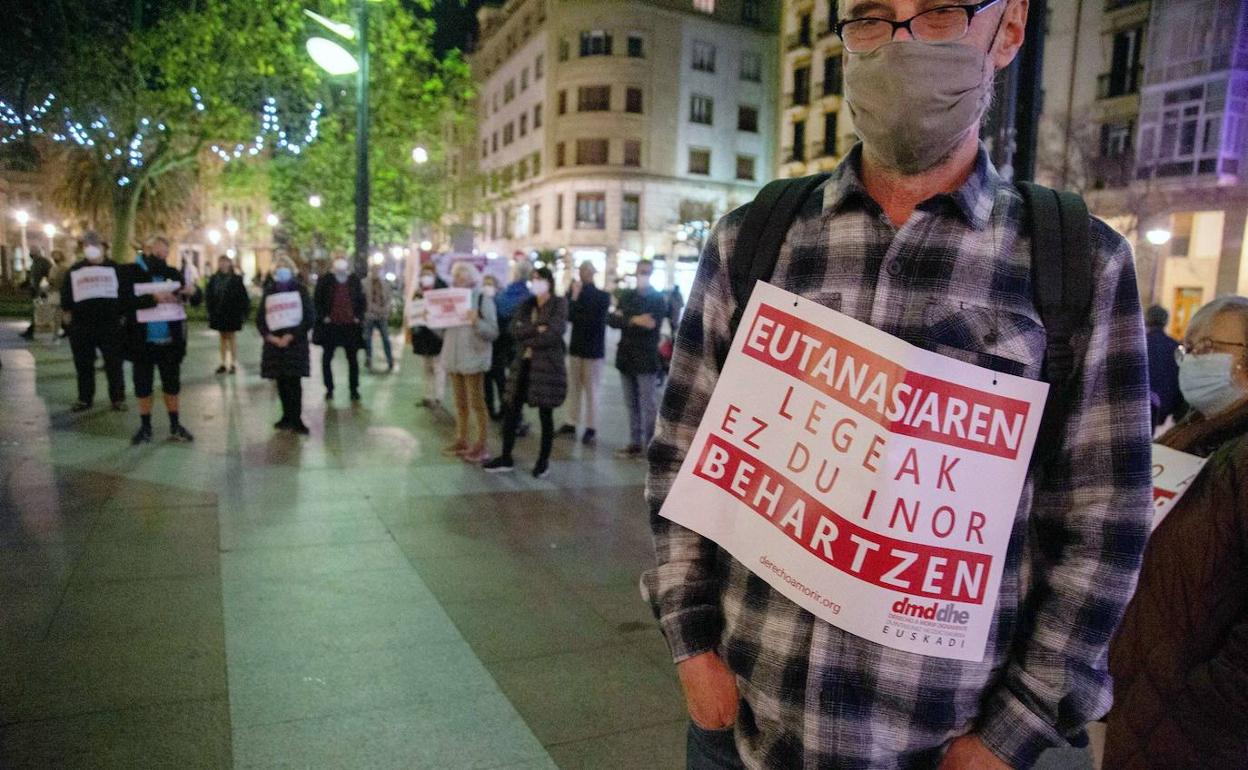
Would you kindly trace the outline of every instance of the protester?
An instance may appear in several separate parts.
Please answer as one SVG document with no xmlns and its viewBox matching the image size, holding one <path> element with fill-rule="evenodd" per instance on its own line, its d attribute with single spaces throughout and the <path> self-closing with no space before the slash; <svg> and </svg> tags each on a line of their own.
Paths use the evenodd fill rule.
<svg viewBox="0 0 1248 770">
<path fill-rule="evenodd" d="M 514 470 L 513 450 L 525 405 L 539 409 L 541 428 L 540 454 L 531 474 L 536 478 L 544 478 L 548 473 L 554 435 L 553 410 L 563 403 L 568 389 L 563 335 L 567 325 L 568 309 L 566 298 L 553 296 L 553 275 L 547 267 L 534 270 L 531 285 L 532 297 L 521 304 L 514 312 L 510 332 L 516 343 L 517 354 L 507 388 L 502 453 L 482 466 L 489 472 L 509 472 Z"/>
<path fill-rule="evenodd" d="M 496 307 L 498 314 L 500 334 L 495 342 L 491 378 L 497 386 L 499 399 L 496 413 L 500 420 L 506 411 L 506 400 L 505 396 L 508 374 L 515 361 L 516 345 L 510 331 L 512 318 L 519 306 L 531 298 L 529 283 L 532 271 L 532 263 L 522 257 L 513 262 L 511 270 L 512 281 L 496 298 Z M 521 437 L 527 435 L 528 426 L 522 419 L 517 435 Z"/>
<path fill-rule="evenodd" d="M 73 264 L 61 288 L 61 307 L 63 322 L 67 329 L 77 377 L 77 399 L 71 411 L 80 412 L 92 408 L 96 386 L 95 363 L 97 349 L 103 359 L 109 398 L 113 411 L 125 411 L 125 393 L 122 348 L 121 308 L 119 298 L 119 283 L 116 263 L 106 259 L 98 235 L 90 230 L 83 235 L 82 259 Z M 77 291 L 83 295 L 81 299 L 75 297 L 74 274 L 85 268 L 101 268 L 90 272 L 98 281 L 88 282 L 104 289 L 93 291 L 85 281 Z"/>
<path fill-rule="evenodd" d="M 1215 300 L 1194 314 L 1179 352 L 1181 391 L 1192 411 L 1158 442 L 1177 451 L 1208 458 L 1206 465 L 1153 534 L 1147 548 L 1137 590 L 1110 649 L 1110 670 L 1114 680 L 1114 706 L 1108 718 L 1104 767 L 1118 769 L 1240 768 L 1248 761 L 1248 545 L 1248 325 L 1248 297 L 1230 296 Z"/>
<path fill-rule="evenodd" d="M 20 336 L 25 339 L 30 340 L 34 338 L 36 323 L 34 304 L 43 294 L 42 284 L 49 275 L 52 269 L 52 262 L 36 248 L 31 250 L 30 257 L 30 263 L 27 273 L 26 287 L 32 302 L 31 320 L 29 326 Z"/>
<path fill-rule="evenodd" d="M 1174 354 L 1180 345 L 1166 333 L 1165 328 L 1169 321 L 1169 314 L 1162 306 L 1154 305 L 1146 311 L 1145 318 L 1153 428 L 1157 429 L 1171 417 L 1182 417 L 1183 401 L 1179 386 L 1179 368 Z"/>
<path fill-rule="evenodd" d="M 261 377 L 275 381 L 282 410 L 281 418 L 273 425 L 277 430 L 289 430 L 300 435 L 307 435 L 309 430 L 302 420 L 302 378 L 310 376 L 310 352 L 308 333 L 315 323 L 314 310 L 306 289 L 297 279 L 292 260 L 283 256 L 276 260 L 273 280 L 265 288 L 256 319 L 256 327 L 263 340 L 261 363 Z M 271 328 L 271 324 L 281 324 L 280 328 Z"/>
<path fill-rule="evenodd" d="M 569 422 L 560 428 L 559 434 L 576 436 L 578 428 L 583 428 L 582 441 L 584 445 L 594 445 L 596 438 L 598 400 L 605 357 L 605 332 L 611 297 L 596 287 L 594 280 L 596 270 L 592 262 L 586 260 L 579 267 L 579 280 L 573 283 L 570 290 L 569 317 L 571 328 L 568 363 L 570 385 L 569 398 Z"/>
<path fill-rule="evenodd" d="M 676 336 L 684 309 L 685 301 L 679 285 L 673 285 L 667 294 L 667 306 L 666 313 L 670 328 L 672 339 Z"/>
<path fill-rule="evenodd" d="M 1125 240 L 1100 220 L 1090 220 L 1086 258 L 1090 266 L 1091 310 L 1070 340 L 1077 374 L 1062 393 L 1060 429 L 1032 466 L 1014 520 L 1012 547 L 997 568 L 1002 570 L 992 629 L 982 660 L 966 661 L 899 651 L 822 621 L 772 587 L 775 570 L 737 561 L 710 540 L 663 517 L 660 511 L 703 418 L 720 426 L 726 415 L 704 413 L 730 348 L 736 301 L 728 268 L 757 254 L 734 252 L 748 205 L 719 220 L 703 251 L 678 338 L 646 484 L 657 563 L 642 584 L 668 642 L 691 716 L 689 768 L 806 767 L 993 769 L 1032 767 L 1045 748 L 1083 742 L 1085 724 L 1103 714 L 1111 702 L 1106 647 L 1134 588 L 1150 518 L 1149 416 L 1145 343 L 1131 252 Z M 858 15 L 842 14 L 839 31 L 845 42 L 845 98 L 862 142 L 804 199 L 767 281 L 911 343 L 998 371 L 1038 380 L 1045 363 L 1046 330 L 1037 323 L 1023 197 L 998 175 L 978 137 L 996 73 L 1010 65 L 1023 43 L 1028 3 L 1017 0 L 942 8 L 917 0 L 880 0 Z M 855 26 L 860 14 L 888 20 Z M 1188 612 L 1179 604 L 1166 617 Z"/>
<path fill-rule="evenodd" d="M 361 279 L 350 271 L 348 261 L 341 257 L 334 260 L 330 275 L 322 278 L 315 287 L 315 305 L 317 318 L 312 341 L 322 347 L 322 376 L 326 392 L 325 401 L 332 401 L 335 387 L 332 367 L 335 351 L 341 347 L 347 356 L 350 400 L 360 401 L 358 353 L 363 344 L 362 325 L 366 307 L 366 301 Z"/>
<path fill-rule="evenodd" d="M 432 409 L 440 407 L 444 398 L 445 384 L 445 374 L 441 363 L 442 337 L 435 331 L 422 324 L 415 324 L 410 327 L 413 353 L 422 359 L 423 367 L 423 396 L 421 406 Z M 431 263 L 424 263 L 421 268 L 418 284 L 413 295 L 413 301 L 420 301 L 426 291 L 446 288 L 446 284 L 437 276 L 435 266 Z M 424 321 L 423 314 L 419 320 Z"/>
<path fill-rule="evenodd" d="M 636 288 L 620 292 L 617 308 L 607 318 L 608 325 L 621 330 L 615 365 L 620 373 L 630 424 L 629 444 L 616 452 L 616 456 L 627 459 L 641 458 L 654 435 L 657 410 L 660 330 L 667 308 L 665 297 L 649 284 L 654 265 L 648 260 L 641 260 L 636 267 Z"/>
<path fill-rule="evenodd" d="M 159 371 L 162 391 L 170 423 L 170 440 L 178 442 L 193 442 L 193 435 L 180 423 L 179 404 L 181 364 L 186 352 L 187 338 L 186 323 L 182 320 L 157 320 L 143 323 L 138 320 L 139 311 L 188 300 L 197 306 L 202 300 L 202 294 L 195 285 L 183 285 L 183 274 L 167 264 L 169 244 L 164 237 L 151 238 L 134 263 L 118 266 L 120 300 L 125 326 L 125 357 L 131 361 L 134 391 L 138 401 L 141 426 L 132 438 L 132 444 L 148 443 L 152 438 L 151 415 L 155 373 Z M 153 294 L 140 294 L 135 289 L 145 284 L 171 282 L 178 287 Z"/>
<path fill-rule="evenodd" d="M 484 395 L 483 375 L 491 366 L 492 344 L 498 333 L 496 312 L 493 301 L 486 298 L 478 287 L 481 280 L 480 272 L 469 262 L 457 262 L 452 269 L 452 285 L 456 288 L 472 289 L 471 306 L 467 312 L 465 325 L 446 329 L 443 336 L 442 360 L 444 369 L 449 372 L 456 411 L 456 441 L 444 449 L 444 453 L 461 457 L 468 462 L 479 463 L 489 459 L 486 444 L 489 421 Z M 475 421 L 476 433 L 471 430 L 470 421 Z"/>
<path fill-rule="evenodd" d="M 391 287 L 382 274 L 381 266 L 373 265 L 365 282 L 366 307 L 365 316 L 364 338 L 366 361 L 366 367 L 371 371 L 373 356 L 373 336 L 374 330 L 380 335 L 387 364 L 386 372 L 392 372 L 394 364 L 391 346 L 389 327 L 390 318 L 393 311 L 393 300 Z"/>
<path fill-rule="evenodd" d="M 506 333 L 509 340 L 509 334 L 500 325 L 499 333 L 492 344 L 490 369 L 484 374 L 483 383 L 486 405 L 489 416 L 492 421 L 502 420 L 507 363 L 504 359 L 510 354 L 499 341 Z M 497 320 L 498 294 L 498 280 L 492 275 L 486 275 L 483 279 L 482 292 L 488 302 L 494 304 Z M 507 342 L 505 347 L 510 348 L 511 343 Z"/>
<path fill-rule="evenodd" d="M 63 321 L 61 302 L 62 290 L 72 264 L 62 250 L 52 250 L 50 254 L 52 265 L 46 280 L 48 287 L 46 295 L 47 301 L 52 305 L 51 312 L 52 317 L 56 319 L 56 334 L 58 338 L 66 337 L 66 331 Z"/>
<path fill-rule="evenodd" d="M 234 262 L 229 256 L 221 255 L 218 259 L 217 270 L 209 279 L 206 291 L 206 305 L 210 329 L 218 331 L 220 362 L 215 374 L 235 373 L 237 360 L 237 332 L 241 330 L 249 312 L 251 302 L 241 275 L 235 269 Z"/>
</svg>

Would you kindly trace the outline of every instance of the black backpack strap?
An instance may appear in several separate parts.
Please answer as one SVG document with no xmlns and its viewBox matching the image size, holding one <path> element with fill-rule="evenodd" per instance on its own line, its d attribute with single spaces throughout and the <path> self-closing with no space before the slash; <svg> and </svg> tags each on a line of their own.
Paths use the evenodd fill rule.
<svg viewBox="0 0 1248 770">
<path fill-rule="evenodd" d="M 1027 221 L 1032 243 L 1032 275 L 1034 302 L 1046 332 L 1046 350 L 1042 377 L 1051 385 L 1032 462 L 1042 462 L 1059 449 L 1077 381 L 1078 360 L 1072 340 L 1077 331 L 1088 324 L 1092 305 L 1093 277 L 1089 240 L 1090 218 L 1087 207 L 1081 197 L 1073 193 L 1057 191 L 1028 182 L 1019 182 L 1018 188 L 1024 200 Z"/>
<path fill-rule="evenodd" d="M 782 245 L 793 222 L 808 196 L 829 176 L 825 173 L 798 178 L 775 180 L 764 186 L 746 211 L 745 218 L 736 238 L 729 267 L 731 287 L 737 305 L 730 323 L 730 337 L 734 336 L 757 281 L 769 281 L 775 268 Z"/>
</svg>

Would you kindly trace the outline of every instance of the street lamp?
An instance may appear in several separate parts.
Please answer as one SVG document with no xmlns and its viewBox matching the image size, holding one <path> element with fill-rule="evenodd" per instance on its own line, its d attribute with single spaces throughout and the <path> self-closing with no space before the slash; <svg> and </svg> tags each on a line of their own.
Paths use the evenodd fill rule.
<svg viewBox="0 0 1248 770">
<path fill-rule="evenodd" d="M 308 204 L 313 208 L 320 208 L 322 204 L 322 200 L 320 196 L 316 194 L 311 194 L 308 199 Z"/>
<path fill-rule="evenodd" d="M 412 151 L 412 159 L 415 164 L 421 165 L 427 162 L 429 158 L 428 150 L 421 146 L 417 146 Z"/>
<path fill-rule="evenodd" d="M 1149 243 L 1155 246 L 1160 246 L 1164 245 L 1170 241 L 1172 234 L 1169 230 L 1162 228 L 1155 228 L 1147 231 L 1145 236 Z"/>
<path fill-rule="evenodd" d="M 54 249 L 54 238 L 57 233 L 57 227 L 52 223 L 46 223 L 42 229 L 48 240 L 48 244 L 49 256 Z"/>
<path fill-rule="evenodd" d="M 368 162 L 369 126 L 369 105 L 368 101 L 369 73 L 368 33 L 369 26 L 368 0 L 354 0 L 357 24 L 354 28 L 331 20 L 305 9 L 305 13 L 319 24 L 341 38 L 358 42 L 354 56 L 338 43 L 323 37 L 313 37 L 305 44 L 312 59 L 330 75 L 356 74 L 356 118 L 355 237 L 355 264 L 357 273 L 365 273 L 369 241 L 370 184 Z"/>
<path fill-rule="evenodd" d="M 221 240 L 221 234 L 219 230 L 215 229 L 211 229 L 207 231 L 207 236 L 210 243 L 215 246 L 219 244 Z"/>
<path fill-rule="evenodd" d="M 271 213 L 266 216 L 266 221 L 269 227 L 274 228 L 278 226 L 280 222 L 279 217 L 275 214 Z"/>
<path fill-rule="evenodd" d="M 431 251 L 433 247 L 433 243 L 429 240 L 422 240 L 419 245 L 422 251 Z"/>
<path fill-rule="evenodd" d="M 29 260 L 29 255 L 27 239 L 27 227 L 31 218 L 27 211 L 19 209 L 13 213 L 20 227 L 21 250 L 23 263 Z M 19 268 L 23 265 L 19 262 L 18 266 Z"/>
</svg>

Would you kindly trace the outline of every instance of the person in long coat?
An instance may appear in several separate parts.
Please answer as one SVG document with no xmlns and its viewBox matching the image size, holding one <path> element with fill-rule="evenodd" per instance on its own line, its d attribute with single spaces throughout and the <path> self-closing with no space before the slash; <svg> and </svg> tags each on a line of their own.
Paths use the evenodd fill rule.
<svg viewBox="0 0 1248 770">
<path fill-rule="evenodd" d="M 209 279 L 206 292 L 206 306 L 210 328 L 219 334 L 220 364 L 216 370 L 216 374 L 235 373 L 237 360 L 237 346 L 236 333 L 242 329 L 250 309 L 250 299 L 241 275 L 236 271 L 232 258 L 222 254 L 218 259 L 218 269 Z"/>
<path fill-rule="evenodd" d="M 440 358 L 443 342 L 438 332 L 423 325 L 423 316 L 419 318 L 409 318 L 413 353 L 423 361 L 423 397 L 420 403 L 422 407 L 433 409 L 441 406 L 445 389 L 445 372 L 442 367 Z M 448 288 L 437 274 L 435 266 L 428 262 L 422 265 L 417 285 L 410 301 L 421 302 L 425 291 Z"/>
<path fill-rule="evenodd" d="M 511 334 L 515 341 L 517 353 L 507 385 L 502 454 L 482 466 L 489 472 L 508 472 L 514 470 L 512 452 L 525 405 L 539 409 L 541 428 L 540 454 L 533 471 L 533 477 L 543 478 L 547 475 L 554 435 L 553 410 L 563 404 L 567 394 L 566 348 L 564 338 L 568 316 L 568 304 L 565 298 L 553 295 L 553 275 L 547 267 L 534 271 L 531 286 L 533 296 L 519 306 L 511 321 Z"/>
<path fill-rule="evenodd" d="M 310 349 L 308 335 L 315 321 L 313 304 L 305 287 L 298 280 L 290 258 L 283 257 L 278 260 L 272 281 L 266 284 L 260 308 L 256 315 L 256 327 L 264 341 L 261 360 L 261 376 L 275 381 L 282 407 L 282 417 L 274 424 L 275 428 L 306 436 L 310 432 L 302 420 L 302 378 L 310 376 Z M 291 308 L 297 296 L 300 311 L 292 313 Z M 282 324 L 280 328 L 270 328 L 270 317 L 273 324 Z"/>
<path fill-rule="evenodd" d="M 442 365 L 450 377 L 456 410 L 456 441 L 444 449 L 444 453 L 461 457 L 470 463 L 479 463 L 489 459 L 486 449 L 489 419 L 484 393 L 484 373 L 491 368 L 493 342 L 499 332 L 493 299 L 487 299 L 480 290 L 481 276 L 475 266 L 465 261 L 454 264 L 452 272 L 453 287 L 470 289 L 472 294 L 464 325 L 446 329 L 443 334 Z M 475 420 L 475 431 L 470 431 L 470 424 Z"/>
</svg>

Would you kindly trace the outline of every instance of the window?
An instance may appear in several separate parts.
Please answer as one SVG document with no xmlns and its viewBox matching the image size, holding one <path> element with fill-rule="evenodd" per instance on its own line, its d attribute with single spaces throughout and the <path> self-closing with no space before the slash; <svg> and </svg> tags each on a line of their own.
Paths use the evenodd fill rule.
<svg viewBox="0 0 1248 770">
<path fill-rule="evenodd" d="M 541 230 L 541 203 L 533 203 L 531 209 L 531 226 L 533 235 L 540 234 Z"/>
<path fill-rule="evenodd" d="M 534 106 L 533 113 L 533 128 L 536 129 L 542 127 L 542 121 L 543 105 L 540 103 Z"/>
<path fill-rule="evenodd" d="M 493 112 L 497 113 L 499 109 L 499 93 L 495 92 L 492 98 L 492 102 Z"/>
<path fill-rule="evenodd" d="M 520 80 L 520 92 L 527 90 L 529 83 L 529 69 L 526 67 L 522 69 Z"/>
<path fill-rule="evenodd" d="M 641 142 L 636 140 L 626 140 L 624 143 L 624 150 L 623 165 L 627 167 L 641 167 Z"/>
<path fill-rule="evenodd" d="M 806 122 L 802 120 L 794 122 L 793 129 L 793 142 L 790 156 L 788 160 L 793 161 L 804 161 L 806 157 L 805 143 L 806 141 Z"/>
<path fill-rule="evenodd" d="M 609 163 L 608 152 L 609 143 L 607 139 L 577 139 L 576 144 L 576 165 L 605 165 Z"/>
<path fill-rule="evenodd" d="M 577 193 L 576 198 L 576 215 L 575 226 L 579 229 L 605 229 L 606 222 L 605 205 L 605 193 Z"/>
<path fill-rule="evenodd" d="M 742 155 L 738 155 L 736 159 L 736 177 L 738 180 L 751 181 L 755 181 L 755 173 L 756 159 L 752 156 Z"/>
<path fill-rule="evenodd" d="M 690 121 L 698 124 L 709 125 L 713 125 L 713 98 L 696 94 L 691 96 Z"/>
<path fill-rule="evenodd" d="M 591 30 L 593 31 L 582 32 L 580 38 L 580 56 L 584 57 L 595 56 L 608 56 L 612 54 L 612 34 L 602 30 Z"/>
<path fill-rule="evenodd" d="M 489 143 L 488 139 L 482 139 L 482 149 L 481 154 L 483 158 L 488 157 L 489 153 Z"/>
<path fill-rule="evenodd" d="M 562 193 L 556 194 L 556 204 L 555 211 L 556 215 L 555 220 L 555 228 L 557 231 L 563 229 L 564 198 Z"/>
<path fill-rule="evenodd" d="M 610 111 L 610 86 L 590 86 L 578 88 L 578 112 Z"/>
<path fill-rule="evenodd" d="M 798 41 L 801 46 L 808 47 L 811 45 L 811 14 L 805 13 L 799 17 Z"/>
<path fill-rule="evenodd" d="M 695 10 L 708 14 L 713 14 L 715 10 L 715 0 L 693 0 L 693 6 Z"/>
<path fill-rule="evenodd" d="M 759 0 L 744 0 L 742 7 L 742 21 L 747 24 L 755 25 L 760 24 L 762 20 Z M 832 0 L 833 7 L 838 0 Z"/>
<path fill-rule="evenodd" d="M 740 73 L 740 79 L 744 81 L 753 82 L 761 82 L 761 58 L 757 52 L 747 51 L 742 54 Z"/>
<path fill-rule="evenodd" d="M 1142 73 L 1141 59 L 1142 55 L 1144 27 L 1137 27 L 1116 33 L 1112 40 L 1111 69 L 1107 76 L 1101 76 L 1100 98 L 1110 98 L 1138 92 L 1141 85 Z"/>
<path fill-rule="evenodd" d="M 1103 124 L 1101 128 L 1101 135 L 1100 150 L 1102 158 L 1120 158 L 1124 156 L 1130 151 L 1134 126 L 1134 121 L 1126 121 L 1125 123 Z"/>
<path fill-rule="evenodd" d="M 643 113 L 643 106 L 642 89 L 629 87 L 626 92 L 626 112 L 631 113 L 639 114 Z"/>
<path fill-rule="evenodd" d="M 829 56 L 824 59 L 823 78 L 823 95 L 841 95 L 843 90 L 842 65 L 842 60 L 840 56 Z"/>
<path fill-rule="evenodd" d="M 793 75 L 794 81 L 793 105 L 804 105 L 809 103 L 810 87 L 810 69 L 808 66 L 794 69 Z"/>
<path fill-rule="evenodd" d="M 532 161 L 531 165 L 533 176 L 536 177 L 541 174 L 541 152 L 534 152 L 532 156 Z"/>
<path fill-rule="evenodd" d="M 824 116 L 824 141 L 822 155 L 832 157 L 837 156 L 838 117 L 837 112 L 827 112 Z"/>
<path fill-rule="evenodd" d="M 516 92 L 516 87 L 515 80 L 513 79 L 507 81 L 504 87 L 504 104 L 509 103 L 514 100 Z"/>
<path fill-rule="evenodd" d="M 514 140 L 514 125 L 512 122 L 508 122 L 504 127 L 503 132 L 503 142 L 504 146 L 509 146 Z"/>
<path fill-rule="evenodd" d="M 743 132 L 758 133 L 758 109 L 750 106 L 739 105 L 738 112 L 738 130 Z"/>
<path fill-rule="evenodd" d="M 710 171 L 710 159 L 711 155 L 709 149 L 695 148 L 689 149 L 688 166 L 688 170 L 689 174 L 709 175 Z"/>
<path fill-rule="evenodd" d="M 627 40 L 627 53 L 630 58 L 644 58 L 644 49 L 643 38 L 639 35 L 633 34 L 629 34 Z"/>
<path fill-rule="evenodd" d="M 517 181 L 524 182 L 528 177 L 528 165 L 527 158 L 521 158 L 516 167 L 517 169 L 516 173 L 517 177 Z"/>
<path fill-rule="evenodd" d="M 528 131 L 528 113 L 523 113 L 519 119 L 519 135 L 522 137 L 526 136 Z"/>
<path fill-rule="evenodd" d="M 621 216 L 621 230 L 628 231 L 635 231 L 640 229 L 640 197 L 636 194 L 624 194 L 622 199 Z"/>
<path fill-rule="evenodd" d="M 566 147 L 564 142 L 560 142 L 556 144 L 556 155 L 555 164 L 557 168 L 563 168 L 566 164 Z"/>
<path fill-rule="evenodd" d="M 567 93 L 564 89 L 558 92 L 558 114 L 562 115 L 566 114 L 567 108 Z"/>
<path fill-rule="evenodd" d="M 496 130 L 492 135 L 491 146 L 492 152 L 497 152 L 499 145 L 498 138 L 499 140 L 499 135 Z"/>
<path fill-rule="evenodd" d="M 569 56 L 569 42 L 565 39 L 561 39 L 558 44 L 558 61 L 564 62 L 568 60 Z"/>
<path fill-rule="evenodd" d="M 709 43 L 698 41 L 693 42 L 693 51 L 692 68 L 696 71 L 711 73 L 715 73 L 715 47 Z"/>
<path fill-rule="evenodd" d="M 534 81 L 541 80 L 544 74 L 544 54 L 538 54 L 535 60 L 534 67 Z"/>
</svg>

